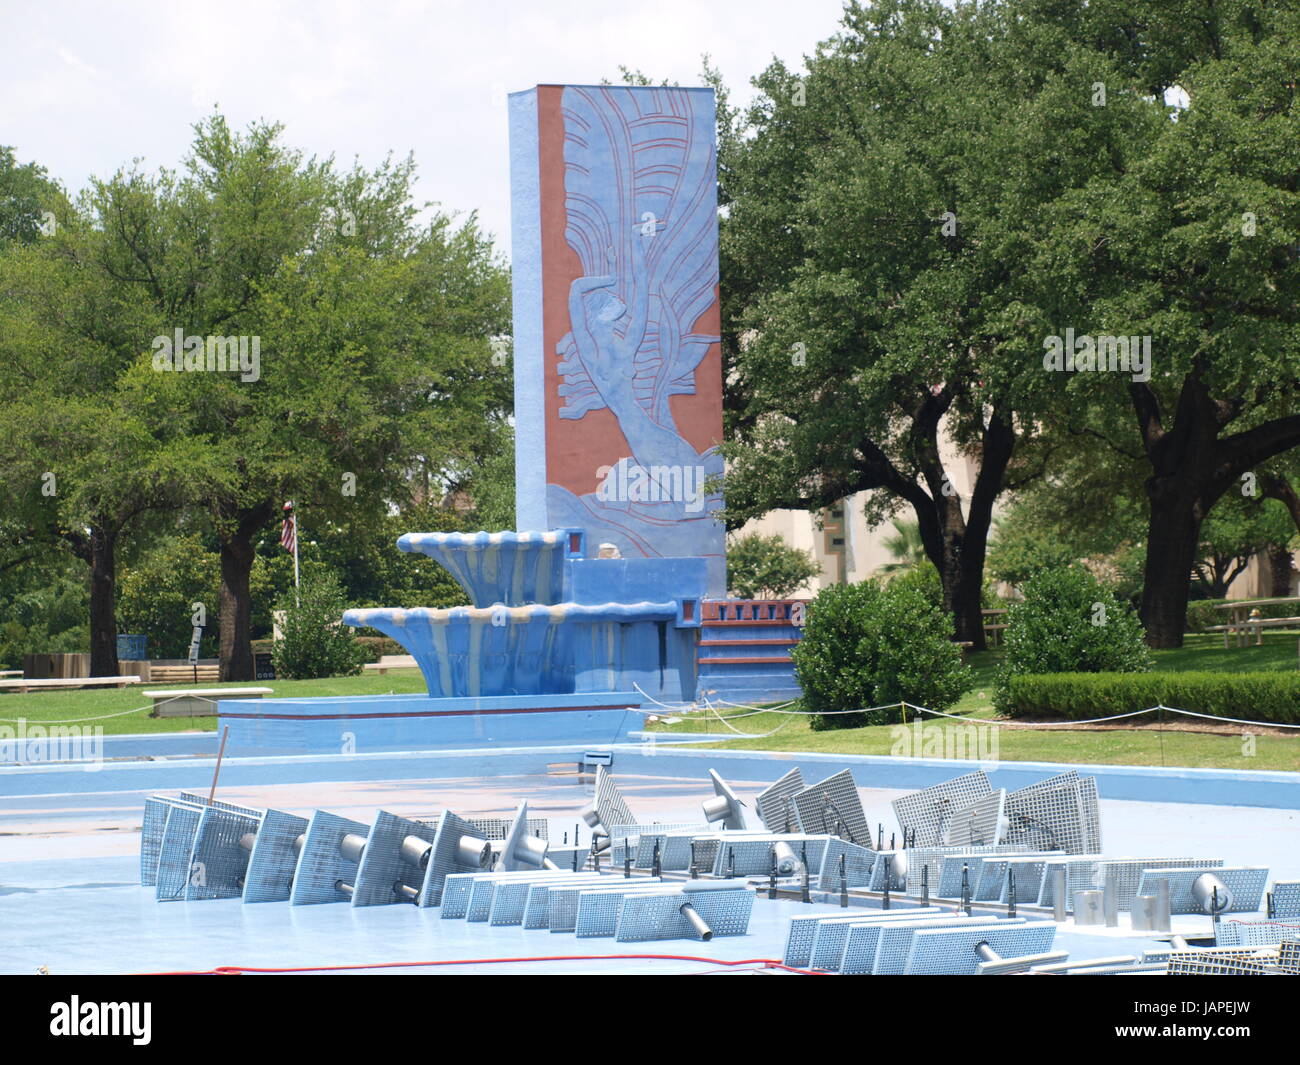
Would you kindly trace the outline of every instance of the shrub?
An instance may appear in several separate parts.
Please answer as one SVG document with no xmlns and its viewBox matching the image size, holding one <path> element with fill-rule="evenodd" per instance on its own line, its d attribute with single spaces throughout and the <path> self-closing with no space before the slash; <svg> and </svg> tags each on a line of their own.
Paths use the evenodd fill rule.
<svg viewBox="0 0 1300 1065">
<path fill-rule="evenodd" d="M 895 710 L 825 716 L 817 711 L 845 711 L 905 701 L 940 710 L 949 708 L 969 684 L 970 671 L 962 664 L 960 649 L 951 641 L 950 618 L 930 603 L 919 588 L 898 582 L 883 585 L 873 580 L 850 585 L 833 585 L 823 589 L 810 605 L 802 639 L 792 652 L 796 676 L 804 691 L 804 708 L 815 712 L 809 724 L 815 729 L 851 728 L 893 720 Z"/>
<path fill-rule="evenodd" d="M 1144 642 L 1144 632 L 1136 614 L 1079 564 L 1043 571 L 1030 578 L 1024 587 L 1025 600 L 1009 607 L 1007 615 L 1006 654 L 998 680 L 995 702 L 1001 708 L 1010 676 L 1024 674 L 1118 672 L 1145 672 L 1151 668 L 1152 658 Z"/>
<path fill-rule="evenodd" d="M 1300 673 L 1279 671 L 1244 674 L 1214 672 L 1124 673 L 1063 673 L 1047 675 L 1026 674 L 1009 677 L 1003 713 L 1016 718 L 1088 719 L 1141 710 L 1160 705 L 1216 716 L 1283 723 L 1300 723 Z"/>
<path fill-rule="evenodd" d="M 741 599 L 768 598 L 782 599 L 790 596 L 808 581 L 821 573 L 821 567 L 809 553 L 789 546 L 780 535 L 763 536 L 755 533 L 733 539 L 727 548 L 728 589 L 730 594 Z"/>
<path fill-rule="evenodd" d="M 943 601 L 943 593 L 942 582 L 937 568 L 927 560 L 916 564 L 888 578 L 889 585 L 895 589 L 904 588 L 914 589 L 920 592 L 929 604 L 938 609 L 942 609 Z"/>
<path fill-rule="evenodd" d="M 943 589 L 939 571 L 931 562 L 925 560 L 886 578 L 891 586 L 913 587 L 919 589 L 930 603 L 937 608 L 942 609 L 943 603 Z M 981 606 L 986 609 L 1000 605 L 994 582 L 986 579 L 981 590 Z"/>
<path fill-rule="evenodd" d="M 277 676 L 288 679 L 305 679 L 358 674 L 367 655 L 350 628 L 342 624 L 341 617 L 346 607 L 344 595 L 336 577 L 329 573 L 312 573 L 302 579 L 299 606 L 291 590 L 281 600 L 278 607 L 286 613 L 281 628 L 282 638 L 274 643 L 273 658 Z"/>
</svg>

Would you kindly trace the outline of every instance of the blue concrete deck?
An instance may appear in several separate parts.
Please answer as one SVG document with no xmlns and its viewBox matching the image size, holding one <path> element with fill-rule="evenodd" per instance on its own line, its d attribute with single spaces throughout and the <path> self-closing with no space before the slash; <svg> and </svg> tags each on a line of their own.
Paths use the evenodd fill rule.
<svg viewBox="0 0 1300 1065">
<path fill-rule="evenodd" d="M 225 966 L 284 968 L 566 955 L 671 954 L 722 960 L 781 957 L 787 917 L 809 909 L 792 902 L 757 899 L 750 935 L 703 944 L 688 939 L 635 945 L 438 919 L 438 911 L 399 906 L 353 909 L 345 904 L 303 907 L 279 903 L 245 906 L 237 900 L 157 903 L 151 889 L 138 887 L 139 828 L 143 798 L 156 791 L 208 790 L 214 760 L 176 757 L 178 748 L 203 746 L 205 738 L 159 737 L 154 761 L 113 761 L 92 772 L 78 765 L 0 767 L 0 972 L 29 974 L 42 965 L 57 973 L 204 970 Z M 368 823 L 380 807 L 405 816 L 428 816 L 447 806 L 467 816 L 505 816 L 524 797 L 535 815 L 548 818 L 553 841 L 572 831 L 587 790 L 572 771 L 582 747 L 226 759 L 219 798 L 307 814 L 318 807 Z M 1112 773 L 1100 778 L 1105 852 L 1110 855 L 1207 854 L 1240 864 L 1269 864 L 1272 879 L 1300 879 L 1300 810 L 1269 805 L 1295 792 L 1285 773 L 1258 791 L 1265 805 L 1137 801 L 1108 797 L 1138 777 Z M 781 755 L 744 759 L 736 752 L 656 748 L 614 747 L 614 772 L 634 814 L 642 821 L 696 820 L 708 788 L 705 769 L 716 764 L 747 803 L 767 782 L 797 763 L 812 780 L 837 769 L 844 758 Z M 852 761 L 870 822 L 896 828 L 889 802 L 932 771 L 947 779 L 973 767 L 956 761 L 929 765 L 882 759 Z M 695 972 L 726 968 L 712 962 L 610 959 L 382 969 L 375 971 L 621 972 Z M 1085 934 L 1065 925 L 1057 942 L 1077 957 L 1132 953 L 1156 942 L 1105 929 Z M 995 786 L 1019 786 L 1023 774 L 1043 777 L 1058 767 L 1003 763 L 993 775 Z M 1175 929 L 1200 934 L 1208 930 L 1209 919 L 1175 918 Z M 122 738 L 119 751 L 148 749 L 144 739 Z M 1227 783 L 1232 799 L 1250 796 L 1240 780 Z M 1209 799 L 1217 792 L 1202 778 L 1199 792 Z"/>
</svg>

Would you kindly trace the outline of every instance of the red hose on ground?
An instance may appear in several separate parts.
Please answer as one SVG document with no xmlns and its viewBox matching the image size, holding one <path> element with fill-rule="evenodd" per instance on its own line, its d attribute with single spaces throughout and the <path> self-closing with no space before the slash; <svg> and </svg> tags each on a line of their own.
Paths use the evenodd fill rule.
<svg viewBox="0 0 1300 1065">
<path fill-rule="evenodd" d="M 523 957 L 478 958 L 324 966 L 280 967 L 224 966 L 209 970 L 139 973 L 133 975 L 151 976 L 271 974 L 334 972 L 405 967 L 409 968 L 466 965 L 549 962 L 560 961 L 647 960 L 666 960 L 704 962 L 727 967 L 748 966 L 775 969 L 802 975 L 828 975 L 823 973 L 788 966 L 775 959 L 761 958 L 730 960 L 687 955 L 665 954 L 616 954 L 612 955 L 566 955 Z"/>
</svg>

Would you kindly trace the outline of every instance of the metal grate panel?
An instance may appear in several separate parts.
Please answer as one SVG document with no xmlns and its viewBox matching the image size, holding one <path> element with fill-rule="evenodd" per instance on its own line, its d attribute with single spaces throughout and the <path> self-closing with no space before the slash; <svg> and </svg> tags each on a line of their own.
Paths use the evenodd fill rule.
<svg viewBox="0 0 1300 1065">
<path fill-rule="evenodd" d="M 888 890 L 897 893 L 904 892 L 906 885 L 906 877 L 895 870 L 893 860 L 894 856 L 903 852 L 893 851 L 881 852 L 880 859 L 873 864 L 868 890 L 875 892 L 882 892 L 886 890 L 886 877 L 889 881 Z"/>
<path fill-rule="evenodd" d="M 713 875 L 721 877 L 766 876 L 770 873 L 772 847 L 777 842 L 786 842 L 798 855 L 806 845 L 809 867 L 820 867 L 824 848 L 831 837 L 806 835 L 772 835 L 756 837 L 721 838 L 714 858 Z"/>
<path fill-rule="evenodd" d="M 807 787 L 799 767 L 795 767 L 758 795 L 755 802 L 756 810 L 762 823 L 770 832 L 793 832 L 799 829 L 799 818 L 792 801 L 794 795 Z"/>
<path fill-rule="evenodd" d="M 339 850 L 344 835 L 353 834 L 366 837 L 370 828 L 362 823 L 317 809 L 310 820 L 297 864 L 289 898 L 291 905 L 312 905 L 348 901 L 348 895 L 335 886 L 337 881 L 355 884 L 358 864 L 345 857 Z"/>
<path fill-rule="evenodd" d="M 202 812 L 202 807 L 185 802 L 173 801 L 170 805 L 160 847 L 156 884 L 156 898 L 160 901 L 170 901 L 183 899 L 192 869 L 191 864 L 194 842 Z"/>
<path fill-rule="evenodd" d="M 892 805 L 904 837 L 913 832 L 914 846 L 927 847 L 939 844 L 946 834 L 948 826 L 956 812 L 966 808 L 989 795 L 993 790 L 984 771 L 979 770 L 893 800 Z"/>
<path fill-rule="evenodd" d="M 913 929 L 929 927 L 945 927 L 954 921 L 993 921 L 990 917 L 966 918 L 962 915 L 940 912 L 937 908 L 903 915 L 904 919 L 896 921 L 875 920 L 864 923 L 860 922 L 848 931 L 841 946 L 840 956 L 835 959 L 834 969 L 844 974 L 871 974 L 876 967 L 881 934 L 886 928 Z M 897 950 L 898 937 L 890 936 L 890 949 Z"/>
<path fill-rule="evenodd" d="M 281 811 L 268 809 L 264 814 L 250 858 L 245 877 L 243 900 L 245 904 L 288 900 L 297 863 L 297 854 L 294 850 L 294 841 L 307 832 L 308 822 L 305 818 Z"/>
<path fill-rule="evenodd" d="M 594 789 L 594 802 L 601 826 L 609 831 L 611 826 L 635 826 L 637 822 L 615 784 L 612 775 L 606 772 L 605 767 L 601 765 L 597 767 Z"/>
<path fill-rule="evenodd" d="M 715 937 L 746 935 L 756 893 L 742 883 L 726 889 L 715 884 L 704 890 L 687 883 L 681 893 L 666 895 L 632 894 L 625 897 L 620 910 L 615 938 L 619 942 L 638 942 L 679 938 L 698 939 L 692 925 L 680 912 L 681 905 L 688 901 L 712 930 Z"/>
<path fill-rule="evenodd" d="M 793 916 L 788 923 L 783 959 L 785 964 L 798 967 L 806 967 L 810 965 L 818 925 L 823 921 L 874 922 L 900 920 L 915 920 L 919 916 L 940 915 L 939 907 L 928 906 L 894 911 L 885 911 L 864 909 L 850 915 L 824 913 Z"/>
<path fill-rule="evenodd" d="M 431 844 L 435 841 L 436 827 L 428 823 L 410 820 L 380 809 L 370 830 L 366 847 L 358 867 L 352 902 L 353 907 L 384 905 L 406 900 L 394 893 L 394 885 L 398 883 L 418 891 L 422 889 L 426 871 L 406 861 L 400 855 L 404 839 L 412 836 Z"/>
<path fill-rule="evenodd" d="M 1199 914 L 1203 912 L 1195 900 L 1192 889 L 1196 879 L 1205 872 L 1212 871 L 1232 893 L 1232 903 L 1223 913 L 1258 912 L 1268 876 L 1268 869 L 1263 867 L 1239 867 L 1231 868 L 1219 866 L 1209 870 L 1202 867 L 1145 869 L 1141 875 L 1138 894 L 1154 893 L 1156 880 L 1168 880 L 1170 890 L 1170 913 L 1175 914 Z"/>
<path fill-rule="evenodd" d="M 1118 907 L 1123 912 L 1130 911 L 1139 889 L 1142 871 L 1148 868 L 1157 869 L 1186 867 L 1204 870 L 1222 867 L 1222 859 L 1192 858 L 1137 858 L 1105 859 L 1094 855 L 1066 860 L 1067 874 L 1067 890 L 1066 909 L 1072 910 L 1074 893 L 1081 890 L 1104 889 L 1108 881 L 1114 885 Z M 1054 889 L 1050 875 L 1044 875 L 1038 904 L 1045 906 L 1054 905 Z"/>
<path fill-rule="evenodd" d="M 548 881 L 534 881 L 523 877 L 510 880 L 498 881 L 493 892 L 488 920 L 490 926 L 515 926 L 523 924 L 528 904 L 534 888 L 547 886 Z M 597 887 L 608 879 L 593 873 L 570 874 L 564 883 L 574 883 L 583 881 Z"/>
<path fill-rule="evenodd" d="M 566 932 L 571 933 L 576 931 L 577 918 L 580 896 L 585 891 L 600 890 L 623 894 L 659 884 L 663 881 L 653 877 L 638 877 L 623 880 L 621 884 L 613 883 L 608 888 L 593 888 L 588 885 L 560 885 L 551 889 L 549 903 L 549 930 L 553 933 Z M 610 878 L 615 881 L 619 878 Z"/>
<path fill-rule="evenodd" d="M 836 834 L 864 846 L 871 846 L 871 832 L 850 770 L 843 770 L 793 795 L 791 799 L 798 817 L 801 831 L 805 833 Z M 841 831 L 836 832 L 837 824 L 841 826 Z"/>
<path fill-rule="evenodd" d="M 1171 975 L 1271 975 L 1267 959 L 1246 948 L 1236 952 L 1207 950 L 1173 951 L 1169 959 L 1167 973 Z"/>
<path fill-rule="evenodd" d="M 1034 856 L 1012 856 L 1005 859 L 1006 867 L 1015 871 L 1015 881 L 1016 903 L 1035 904 L 1040 895 L 1042 881 L 1046 868 L 1046 859 Z M 1009 902 L 1009 884 L 1005 874 L 1001 881 L 997 902 Z"/>
<path fill-rule="evenodd" d="M 1023 844 L 1045 850 L 1058 850 L 1070 854 L 1096 853 L 1100 848 L 1100 826 L 1095 778 L 1082 779 L 1072 770 L 1011 793 L 1006 802 L 1007 828 L 1006 841 Z"/>
<path fill-rule="evenodd" d="M 1008 926 L 1012 922 L 1002 921 L 999 927 L 984 927 L 976 929 L 951 928 L 918 931 L 914 934 L 904 971 L 906 975 L 976 975 L 979 960 L 975 947 L 985 941 L 996 953 L 1005 958 L 1042 954 L 1050 950 L 1056 931 L 1055 925 L 1049 922 Z"/>
<path fill-rule="evenodd" d="M 185 899 L 192 900 L 241 897 L 251 854 L 240 842 L 248 833 L 256 834 L 260 828 L 261 816 L 237 812 L 214 805 L 203 808 L 194 843 L 191 862 L 192 872 L 185 890 Z"/>
<path fill-rule="evenodd" d="M 508 877 L 497 872 L 486 876 L 474 878 L 471 884 L 468 904 L 464 914 L 465 921 L 472 923 L 480 923 L 489 921 L 496 892 L 500 884 L 514 880 L 529 882 L 535 879 L 565 882 L 572 882 L 575 878 L 573 873 L 568 871 L 536 870 L 505 870 L 502 872 L 516 874 Z"/>
<path fill-rule="evenodd" d="M 1279 919 L 1300 918 L 1300 881 L 1278 881 L 1273 884 L 1272 891 L 1272 903 L 1274 916 Z"/>
<path fill-rule="evenodd" d="M 818 867 L 817 883 L 820 889 L 826 891 L 838 891 L 840 886 L 839 859 L 842 853 L 845 858 L 845 879 L 848 887 L 866 887 L 871 883 L 872 871 L 875 864 L 877 851 L 833 837 L 826 841 L 821 862 Z M 794 849 L 797 855 L 800 849 L 796 845 Z"/>
<path fill-rule="evenodd" d="M 949 845 L 969 845 L 982 846 L 999 844 L 1005 828 L 1006 789 L 998 789 L 955 813 L 945 825 L 943 843 Z"/>
<path fill-rule="evenodd" d="M 1216 946 L 1249 946 L 1276 945 L 1286 941 L 1300 939 L 1300 922 L 1292 921 L 1260 921 L 1248 922 L 1237 920 L 1224 920 L 1219 922 L 1216 938 Z"/>
<path fill-rule="evenodd" d="M 493 818 L 471 818 L 468 823 L 476 830 L 474 834 L 491 841 L 505 840 L 513 823 L 513 818 Z M 549 820 L 544 818 L 527 818 L 527 834 L 548 840 Z"/>
<path fill-rule="evenodd" d="M 629 895 L 664 894 L 678 896 L 682 894 L 680 884 L 663 884 L 657 887 L 641 887 L 628 891 L 610 890 L 606 888 L 597 888 L 579 893 L 574 932 L 578 938 L 611 937 L 616 934 L 620 910 L 624 899 Z"/>
<path fill-rule="evenodd" d="M 949 916 L 883 929 L 878 937 L 875 956 L 871 972 L 876 975 L 900 975 L 905 971 L 913 938 L 917 932 L 932 929 L 936 930 L 981 928 L 1007 924 L 1019 925 L 1025 923 L 1023 918 L 1001 920 L 991 915 L 976 915 L 954 914 Z"/>
<path fill-rule="evenodd" d="M 444 810 L 437 819 L 434 841 L 434 849 L 427 867 L 418 903 L 422 907 L 438 906 L 442 900 L 444 882 L 449 874 L 474 871 L 483 872 L 489 871 L 473 869 L 457 860 L 457 849 L 462 837 L 483 838 L 469 821 L 448 810 Z"/>
<path fill-rule="evenodd" d="M 155 795 L 145 800 L 142 825 L 140 882 L 142 886 L 155 886 L 157 881 L 158 864 L 167 817 L 172 801 Z"/>
<path fill-rule="evenodd" d="M 527 900 L 524 907 L 522 924 L 525 929 L 549 928 L 550 923 L 550 906 L 551 892 L 558 884 L 547 881 L 529 881 L 527 885 Z M 593 888 L 607 885 L 613 882 L 614 877 L 591 874 L 587 885 Z M 572 881 L 560 882 L 568 886 L 575 886 L 582 882 L 576 879 Z"/>
</svg>

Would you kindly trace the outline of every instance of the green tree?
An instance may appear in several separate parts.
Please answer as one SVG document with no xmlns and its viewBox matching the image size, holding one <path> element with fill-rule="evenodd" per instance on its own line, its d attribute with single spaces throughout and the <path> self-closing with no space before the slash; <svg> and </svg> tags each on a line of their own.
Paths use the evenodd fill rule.
<svg viewBox="0 0 1300 1065">
<path fill-rule="evenodd" d="M 801 73 L 775 62 L 754 81 L 760 97 L 742 116 L 724 107 L 720 148 L 724 345 L 730 438 L 727 505 L 730 524 L 778 507 L 824 508 L 853 493 L 868 491 L 867 517 L 875 525 L 907 507 L 918 524 L 926 555 L 938 570 L 958 638 L 984 647 L 980 600 L 988 535 L 996 499 L 1042 474 L 1036 413 L 1045 402 L 1039 340 L 1049 331 L 1023 295 L 1052 284 L 1057 271 L 1031 253 L 1053 239 L 1049 208 L 1106 172 L 1129 167 L 1136 130 L 1151 119 L 1136 101 L 1120 99 L 1104 110 L 1080 104 L 1082 86 L 1119 76 L 1108 61 L 1044 19 L 1029 21 L 1015 4 L 944 5 L 936 0 L 882 0 L 847 6 L 841 32 L 818 48 Z M 946 441 L 976 470 L 970 498 L 959 497 L 957 472 L 941 455 Z"/>
<path fill-rule="evenodd" d="M 755 533 L 733 537 L 727 546 L 727 579 L 729 594 L 739 599 L 784 599 L 793 594 L 810 580 L 820 575 L 821 567 L 809 552 L 790 547 L 778 533 L 767 536 Z"/>
<path fill-rule="evenodd" d="M 1274 499 L 1261 498 L 1255 499 L 1230 492 L 1220 498 L 1201 527 L 1201 543 L 1194 569 L 1195 578 L 1202 585 L 1205 598 L 1225 599 L 1231 582 L 1244 572 L 1251 559 L 1277 545 L 1286 545 L 1295 529 L 1285 507 Z"/>
<path fill-rule="evenodd" d="M 285 499 L 298 503 L 303 520 L 372 523 L 416 494 L 441 494 L 473 476 L 510 409 L 508 371 L 492 359 L 488 339 L 505 331 L 508 303 L 507 276 L 471 217 L 458 227 L 444 214 L 417 226 L 410 161 L 340 173 L 283 145 L 280 126 L 260 122 L 236 134 L 217 113 L 196 126 L 193 149 L 180 174 L 125 171 L 95 185 L 88 206 L 103 241 L 97 268 L 115 298 L 146 310 L 151 328 L 130 334 L 146 368 L 167 369 L 165 344 L 178 331 L 207 351 L 214 341 L 237 338 L 247 360 L 234 372 L 153 373 L 155 393 L 169 398 L 160 423 L 196 447 L 185 469 L 186 498 L 205 510 L 217 535 L 221 563 L 220 620 L 222 679 L 241 680 L 252 677 L 250 580 L 259 536 L 278 518 Z"/>
<path fill-rule="evenodd" d="M 50 180 L 44 168 L 33 162 L 18 164 L 13 147 L 0 145 L 0 247 L 8 243 L 32 244 L 48 233 L 50 222 L 57 224 L 56 206 L 60 210 L 65 207 L 63 194 L 60 188 Z"/>
<path fill-rule="evenodd" d="M 91 676 L 117 674 L 115 599 L 118 551 L 123 538 L 151 511 L 178 505 L 195 449 L 160 412 L 167 409 L 167 394 L 154 391 L 138 364 L 141 338 L 157 331 L 148 308 L 118 290 L 99 268 L 106 244 L 103 231 L 88 223 L 81 211 L 61 215 L 55 234 L 28 245 L 11 244 L 0 249 L 0 357 L 8 371 L 0 377 L 0 489 L 5 495 L 7 519 L 25 541 L 64 545 L 87 566 Z"/>
<path fill-rule="evenodd" d="M 1129 166 L 1100 173 L 1091 187 L 1047 211 L 1055 237 L 1036 253 L 1056 274 L 1057 282 L 1028 297 L 1049 319 L 1082 335 L 1150 337 L 1151 375 L 1076 374 L 1061 394 L 1062 408 L 1088 424 L 1096 444 L 1136 458 L 1148 507 L 1141 615 L 1150 643 L 1157 648 L 1181 645 L 1191 573 L 1202 540 L 1201 526 L 1218 501 L 1254 470 L 1300 445 L 1300 419 L 1294 398 L 1300 389 L 1300 268 L 1300 192 L 1295 147 L 1300 141 L 1300 114 L 1296 94 L 1300 10 L 1294 4 L 1208 3 L 1162 0 L 1142 5 L 1056 5 L 1043 0 L 1029 9 L 1050 14 L 1081 44 L 1120 68 L 1098 113 L 1130 99 L 1160 119 Z M 1165 91 L 1176 87 L 1186 94 L 1181 106 L 1164 103 Z"/>
</svg>

